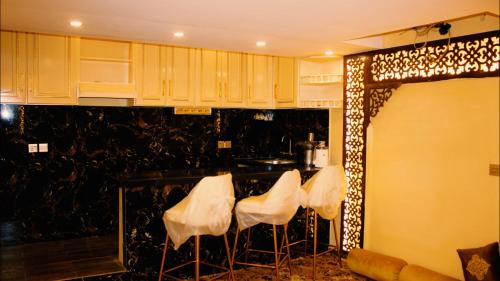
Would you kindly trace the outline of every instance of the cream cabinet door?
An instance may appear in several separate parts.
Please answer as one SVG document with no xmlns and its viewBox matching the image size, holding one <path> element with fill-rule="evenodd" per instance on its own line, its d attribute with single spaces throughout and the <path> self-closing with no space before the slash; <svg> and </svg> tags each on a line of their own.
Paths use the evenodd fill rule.
<svg viewBox="0 0 500 281">
<path fill-rule="evenodd" d="M 194 105 L 194 95 L 195 65 L 195 49 L 176 47 L 167 47 L 167 54 L 166 58 L 167 64 L 167 105 L 177 106 L 179 105 L 190 106 Z"/>
<path fill-rule="evenodd" d="M 222 105 L 226 107 L 246 107 L 246 86 L 245 88 L 246 80 L 246 55 L 241 53 L 236 53 L 230 52 L 225 56 L 226 60 L 227 72 L 222 74 L 223 80 L 222 88 L 224 97 Z"/>
<path fill-rule="evenodd" d="M 138 79 L 139 87 L 140 88 L 138 97 L 135 101 L 135 105 L 156 106 L 162 106 L 166 104 L 166 96 L 165 91 L 166 83 L 165 78 L 166 80 L 166 48 L 158 45 L 149 45 L 147 44 L 143 46 L 142 63 L 142 78 Z"/>
<path fill-rule="evenodd" d="M 279 108 L 286 107 L 296 107 L 296 84 L 297 79 L 296 70 L 296 63 L 294 58 L 277 57 L 274 64 L 275 68 L 275 83 L 274 87 L 275 97 L 275 107 Z"/>
<path fill-rule="evenodd" d="M 248 64 L 248 89 L 249 93 L 248 102 L 248 107 L 259 108 L 271 108 L 273 105 L 273 58 L 268 56 L 258 55 L 249 55 Z"/>
<path fill-rule="evenodd" d="M 200 63 L 199 82 L 197 86 L 199 86 L 198 91 L 196 104 L 203 106 L 219 106 L 222 95 L 221 86 L 220 56 L 220 52 L 212 50 L 201 50 L 200 59 Z"/>
<path fill-rule="evenodd" d="M 76 90 L 77 86 L 77 77 L 79 77 L 78 61 L 79 47 L 79 38 L 64 36 L 57 36 L 34 34 L 27 35 L 28 57 L 28 103 L 41 104 L 77 104 Z"/>
<path fill-rule="evenodd" d="M 21 104 L 26 102 L 26 34 L 24 33 L 1 31 L 0 44 L 0 62 L 1 66 L 0 71 L 0 103 L 16 103 Z"/>
</svg>

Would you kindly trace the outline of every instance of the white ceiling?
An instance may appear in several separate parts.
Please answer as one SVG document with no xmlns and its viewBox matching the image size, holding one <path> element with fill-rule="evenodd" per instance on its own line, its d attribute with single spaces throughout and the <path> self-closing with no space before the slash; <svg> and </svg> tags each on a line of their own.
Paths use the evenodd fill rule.
<svg viewBox="0 0 500 281">
<path fill-rule="evenodd" d="M 291 56 L 305 56 L 321 54 L 326 49 L 332 50 L 339 54 L 349 54 L 368 50 L 370 47 L 346 43 L 346 41 L 358 38 L 447 20 L 484 12 L 499 14 L 499 0 L 426 0 L 416 1 L 394 0 L 204 0 L 42 0 L 1 0 L 1 29 L 80 35 L 96 37 L 153 42 L 175 45 Z M 68 23 L 71 19 L 80 19 L 84 25 L 78 29 L 71 28 Z M 267 46 L 259 49 L 254 43 L 259 40 L 267 40 Z M 187 35 L 180 39 L 172 36 L 173 31 L 182 31 Z"/>
</svg>

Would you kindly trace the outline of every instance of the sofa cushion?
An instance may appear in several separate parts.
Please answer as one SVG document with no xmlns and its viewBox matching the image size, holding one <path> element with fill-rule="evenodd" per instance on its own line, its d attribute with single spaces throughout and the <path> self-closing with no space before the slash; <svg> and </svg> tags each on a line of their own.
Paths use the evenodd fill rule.
<svg viewBox="0 0 500 281">
<path fill-rule="evenodd" d="M 399 280 L 402 281 L 459 281 L 459 280 L 430 270 L 417 265 L 406 265 L 401 271 L 399 275 Z"/>
<path fill-rule="evenodd" d="M 483 247 L 467 249 L 458 249 L 457 251 L 461 261 L 465 281 L 496 281 L 500 280 L 500 267 L 499 246 L 498 242 L 494 242 Z"/>
<path fill-rule="evenodd" d="M 404 260 L 376 253 L 362 249 L 354 249 L 350 251 L 347 260 L 347 264 L 352 271 L 378 281 L 388 281 L 397 280 L 401 269 L 408 263 Z"/>
</svg>

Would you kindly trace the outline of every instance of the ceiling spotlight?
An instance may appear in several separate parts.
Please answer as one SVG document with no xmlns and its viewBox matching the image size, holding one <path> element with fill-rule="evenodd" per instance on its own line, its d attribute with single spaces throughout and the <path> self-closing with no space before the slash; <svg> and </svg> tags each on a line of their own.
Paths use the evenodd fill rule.
<svg viewBox="0 0 500 281">
<path fill-rule="evenodd" d="M 78 20 L 74 20 L 70 21 L 70 26 L 75 27 L 80 27 L 82 26 L 82 22 Z"/>
<path fill-rule="evenodd" d="M 267 43 L 264 41 L 257 41 L 256 44 L 258 47 L 262 47 L 266 46 Z"/>
<path fill-rule="evenodd" d="M 327 56 L 330 56 L 334 54 L 334 52 L 330 50 L 328 50 L 323 53 Z"/>
<path fill-rule="evenodd" d="M 177 32 L 173 33 L 174 36 L 180 38 L 180 37 L 184 37 L 184 33 L 182 32 Z"/>
</svg>

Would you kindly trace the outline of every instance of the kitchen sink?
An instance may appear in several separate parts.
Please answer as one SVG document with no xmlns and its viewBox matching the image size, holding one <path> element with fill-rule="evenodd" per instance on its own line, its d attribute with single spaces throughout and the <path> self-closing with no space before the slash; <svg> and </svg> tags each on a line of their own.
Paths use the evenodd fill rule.
<svg viewBox="0 0 500 281">
<path fill-rule="evenodd" d="M 258 159 L 254 160 L 254 161 L 261 164 L 272 165 L 288 165 L 295 164 L 296 162 L 295 160 L 287 159 Z"/>
</svg>

